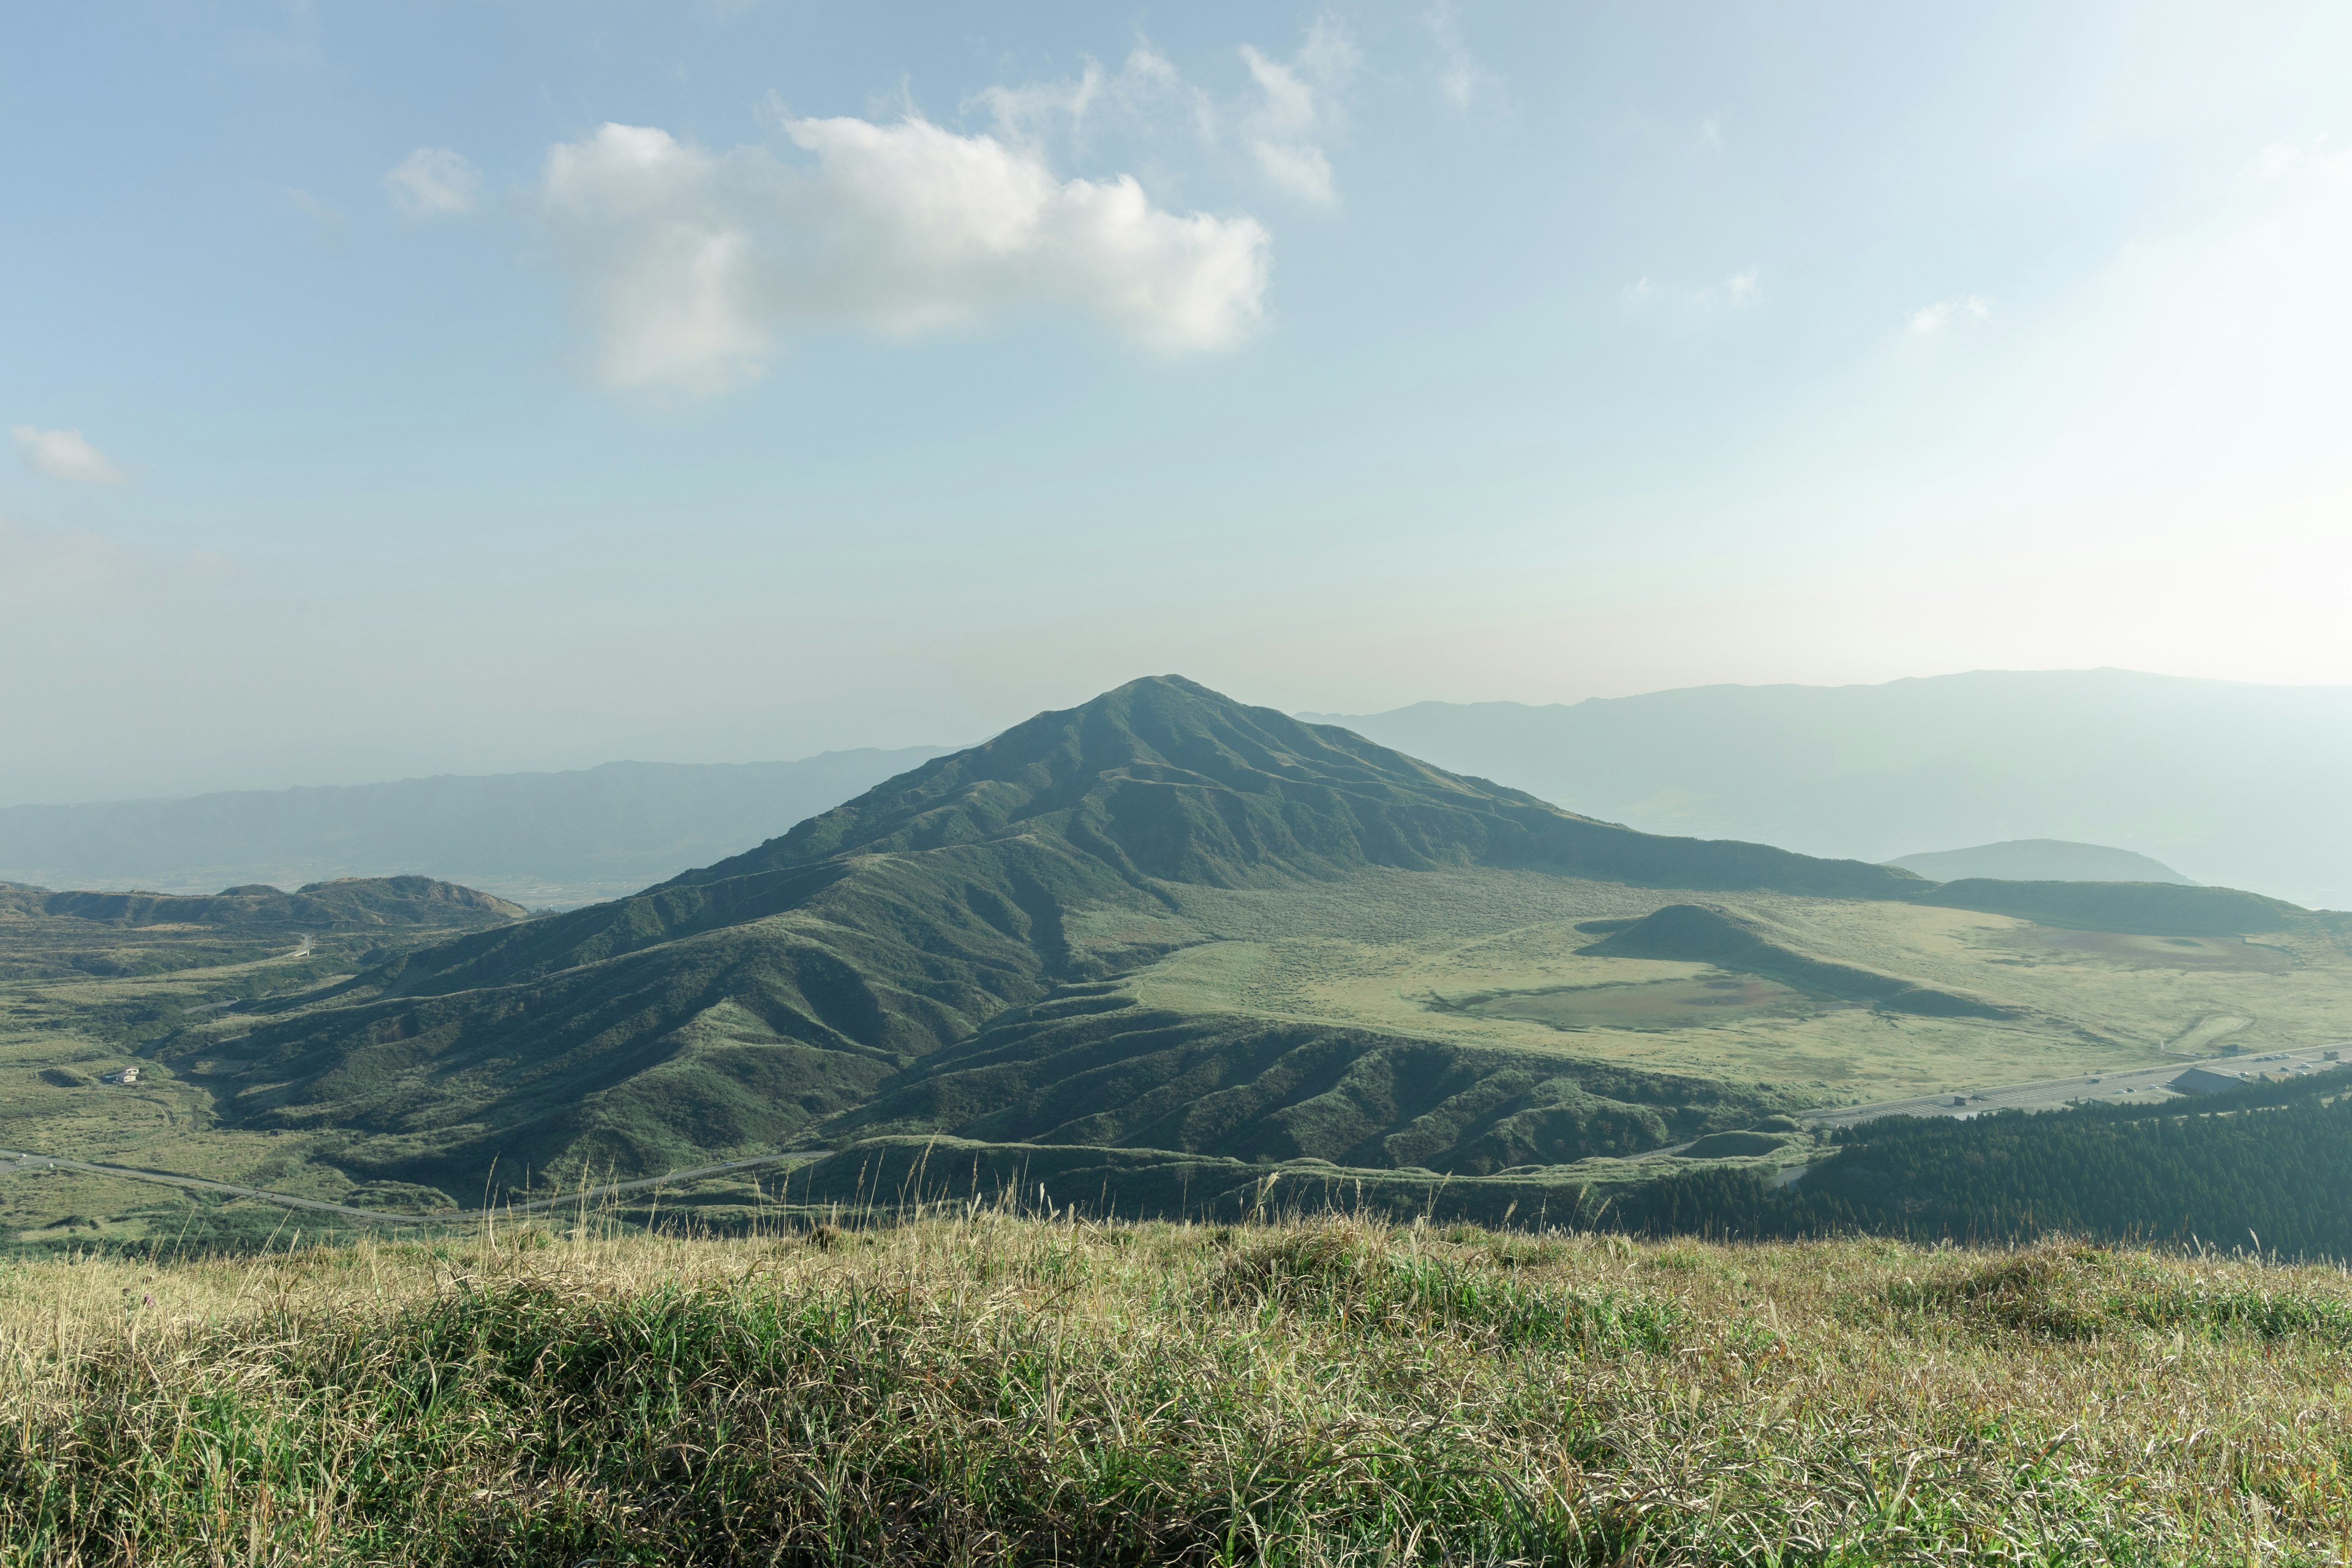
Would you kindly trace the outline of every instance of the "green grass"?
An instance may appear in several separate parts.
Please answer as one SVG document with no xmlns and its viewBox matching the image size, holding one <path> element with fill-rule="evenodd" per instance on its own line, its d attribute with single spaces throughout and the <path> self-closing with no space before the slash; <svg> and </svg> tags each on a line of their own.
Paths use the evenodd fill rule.
<svg viewBox="0 0 2352 1568">
<path fill-rule="evenodd" d="M 1338 1221 L 1213 1227 L 1055 1223 L 968 1208 L 950 1217 L 875 1230 L 810 1229 L 725 1242 L 522 1230 L 430 1246 L 366 1244 L 229 1263 L 37 1262 L 0 1268 L 0 1562 L 28 1564 L 1032 1563 L 2093 1564 L 2342 1563 L 2352 1542 L 2352 1392 L 2342 1373 L 2352 1286 L 2341 1273 L 2062 1247 L 1988 1255 L 1850 1242 L 1739 1247 Z"/>
</svg>

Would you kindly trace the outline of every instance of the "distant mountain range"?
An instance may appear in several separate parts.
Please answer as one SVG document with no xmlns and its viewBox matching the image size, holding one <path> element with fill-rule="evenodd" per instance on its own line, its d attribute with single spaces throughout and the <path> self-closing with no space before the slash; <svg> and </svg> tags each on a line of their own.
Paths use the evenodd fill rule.
<svg viewBox="0 0 2352 1568">
<path fill-rule="evenodd" d="M 2063 881 L 2150 882 L 2194 885 L 2191 879 L 2156 859 L 2125 849 L 2052 839 L 2025 839 L 1900 857 L 1886 862 L 1939 882 L 1970 879 Z"/>
<path fill-rule="evenodd" d="M 300 885 L 347 878 L 419 873 L 478 888 L 530 907 L 569 906 L 620 896 L 757 844 L 890 776 L 941 753 L 939 747 L 834 752 L 795 762 L 725 764 L 612 763 L 583 771 L 434 777 L 356 786 L 214 794 L 182 799 L 0 808 L 0 879 L 58 888 L 207 893 L 242 884 Z"/>
<path fill-rule="evenodd" d="M 1494 780 L 1571 809 L 1654 832 L 1759 840 L 1813 854 L 1883 862 L 1932 847 L 2040 838 L 2127 847 L 2200 882 L 2248 888 L 2312 907 L 2352 908 L 2352 689 L 2259 686 L 2095 669 L 2078 672 L 1982 672 L 1841 688 L 1713 686 L 1555 706 L 1430 702 L 1370 715 L 1311 715 L 1455 771 Z"/>
</svg>

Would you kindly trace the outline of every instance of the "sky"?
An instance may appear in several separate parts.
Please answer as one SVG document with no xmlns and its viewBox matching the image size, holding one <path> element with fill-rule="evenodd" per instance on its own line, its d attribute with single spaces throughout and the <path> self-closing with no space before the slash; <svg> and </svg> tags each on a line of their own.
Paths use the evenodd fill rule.
<svg viewBox="0 0 2352 1568">
<path fill-rule="evenodd" d="M 1174 671 L 1281 709 L 1364 712 L 1430 699 L 1558 701 L 1720 681 L 1855 683 L 1972 668 L 2123 668 L 2254 682 L 2352 685 L 2352 5 L 2017 4 L 820 5 L 773 0 L 417 0 L 394 5 L 125 3 L 10 9 L 0 45 L 0 805 L 650 760 L 781 759 L 843 746 L 961 742 L 1141 674 Z"/>
</svg>

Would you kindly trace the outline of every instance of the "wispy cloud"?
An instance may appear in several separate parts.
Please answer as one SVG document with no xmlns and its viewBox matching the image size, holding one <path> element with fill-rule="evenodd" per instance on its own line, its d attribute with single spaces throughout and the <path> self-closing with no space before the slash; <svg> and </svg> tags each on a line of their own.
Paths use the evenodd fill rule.
<svg viewBox="0 0 2352 1568">
<path fill-rule="evenodd" d="M 814 162 L 793 164 L 755 146 L 714 154 L 655 128 L 614 124 L 549 152 L 539 205 L 596 341 L 596 373 L 608 385 L 718 391 L 761 374 L 778 334 L 795 327 L 860 327 L 899 337 L 970 324 L 1027 304 L 1081 309 L 1140 344 L 1169 353 L 1228 349 L 1250 335 L 1263 318 L 1269 235 L 1252 217 L 1171 213 L 1154 205 L 1133 177 L 1061 180 L 1038 151 L 988 135 L 962 135 L 912 116 L 891 124 L 850 118 L 784 120 L 782 132 Z"/>
<path fill-rule="evenodd" d="M 1724 144 L 1724 122 L 1721 114 L 1713 114 L 1702 119 L 1693 134 L 1692 143 L 1695 150 L 1710 153 L 1719 152 Z"/>
<path fill-rule="evenodd" d="M 1915 311 L 1908 319 L 1907 330 L 1914 337 L 1932 337 L 1939 335 L 1958 325 L 1979 323 L 1989 320 L 1992 313 L 1992 301 L 1981 296 L 1969 294 L 1935 301 Z"/>
<path fill-rule="evenodd" d="M 415 220 L 459 216 L 471 212 L 478 204 L 482 181 L 478 170 L 462 155 L 448 148 L 418 147 L 385 174 L 383 180 L 389 199 L 403 216 Z"/>
<path fill-rule="evenodd" d="M 129 478 L 125 470 L 86 438 L 79 429 L 43 429 L 28 425 L 17 425 L 11 431 L 22 458 L 36 470 L 53 478 L 80 483 L 118 484 Z"/>
<path fill-rule="evenodd" d="M 1438 86 L 1442 96 L 1457 110 L 1468 110 L 1482 97 L 1492 93 L 1499 85 L 1498 79 L 1483 65 L 1469 47 L 1462 30 L 1458 5 L 1452 0 L 1442 0 L 1422 16 L 1422 22 L 1435 45 L 1438 67 Z"/>
<path fill-rule="evenodd" d="M 2336 146 L 2331 138 L 2324 134 L 2302 142 L 2279 142 L 2264 148 L 2255 161 L 2252 172 L 2260 180 L 2274 182 L 2311 176 L 2337 181 L 2352 181 L 2352 146 Z"/>
<path fill-rule="evenodd" d="M 1344 25 L 1327 14 L 1312 24 L 1297 52 L 1286 60 L 1247 43 L 1237 49 L 1249 86 L 1238 94 L 1220 96 L 1188 79 L 1170 58 L 1148 41 L 1139 41 L 1116 72 L 1089 59 L 1076 79 L 989 87 L 966 99 L 964 108 L 984 108 L 997 139 L 1025 149 L 1040 150 L 1064 142 L 1083 153 L 1095 129 L 1115 125 L 1150 136 L 1174 129 L 1210 147 L 1229 147 L 1244 154 L 1259 177 L 1286 195 L 1326 208 L 1339 204 L 1339 191 L 1328 148 L 1346 133 L 1345 92 L 1362 65 L 1360 56 Z"/>
<path fill-rule="evenodd" d="M 1742 310 L 1756 304 L 1760 298 L 1759 270 L 1750 268 L 1712 281 L 1697 284 L 1662 282 L 1644 276 L 1620 289 L 1619 306 L 1629 314 L 1655 310 L 1671 310 L 1689 313 L 1703 313 L 1721 310 Z"/>
<path fill-rule="evenodd" d="M 1339 199 L 1326 143 L 1345 129 L 1339 96 L 1360 65 L 1360 57 L 1342 25 L 1328 15 L 1315 22 L 1297 56 L 1287 61 L 1277 60 L 1249 45 L 1239 51 L 1256 89 L 1257 97 L 1240 115 L 1240 134 L 1263 174 L 1276 187 L 1318 205 L 1335 205 Z"/>
</svg>

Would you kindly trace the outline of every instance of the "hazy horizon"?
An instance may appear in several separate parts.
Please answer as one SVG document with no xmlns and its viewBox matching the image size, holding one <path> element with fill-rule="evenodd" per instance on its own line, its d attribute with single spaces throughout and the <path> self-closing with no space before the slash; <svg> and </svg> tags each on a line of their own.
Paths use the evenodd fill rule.
<svg viewBox="0 0 2352 1568">
<path fill-rule="evenodd" d="M 1962 669 L 2119 667 L 2239 681 L 2352 684 L 2352 643 L 2337 635 L 2352 392 L 2352 12 L 2316 5 L 1777 9 L 1511 10 L 1449 0 L 1109 13 L 1066 4 L 941 23 L 930 8 L 578 5 L 198 10 L 151 3 L 25 13 L 0 57 L 0 126 L 41 154 L 11 166 L 0 382 L 0 801 L 68 800 L 590 764 L 617 756 L 740 760 L 979 734 L 1149 671 L 1174 670 L 1284 710 L 1379 711 L 1429 699 L 1558 701 L 1727 683 L 1864 684 Z"/>
</svg>

